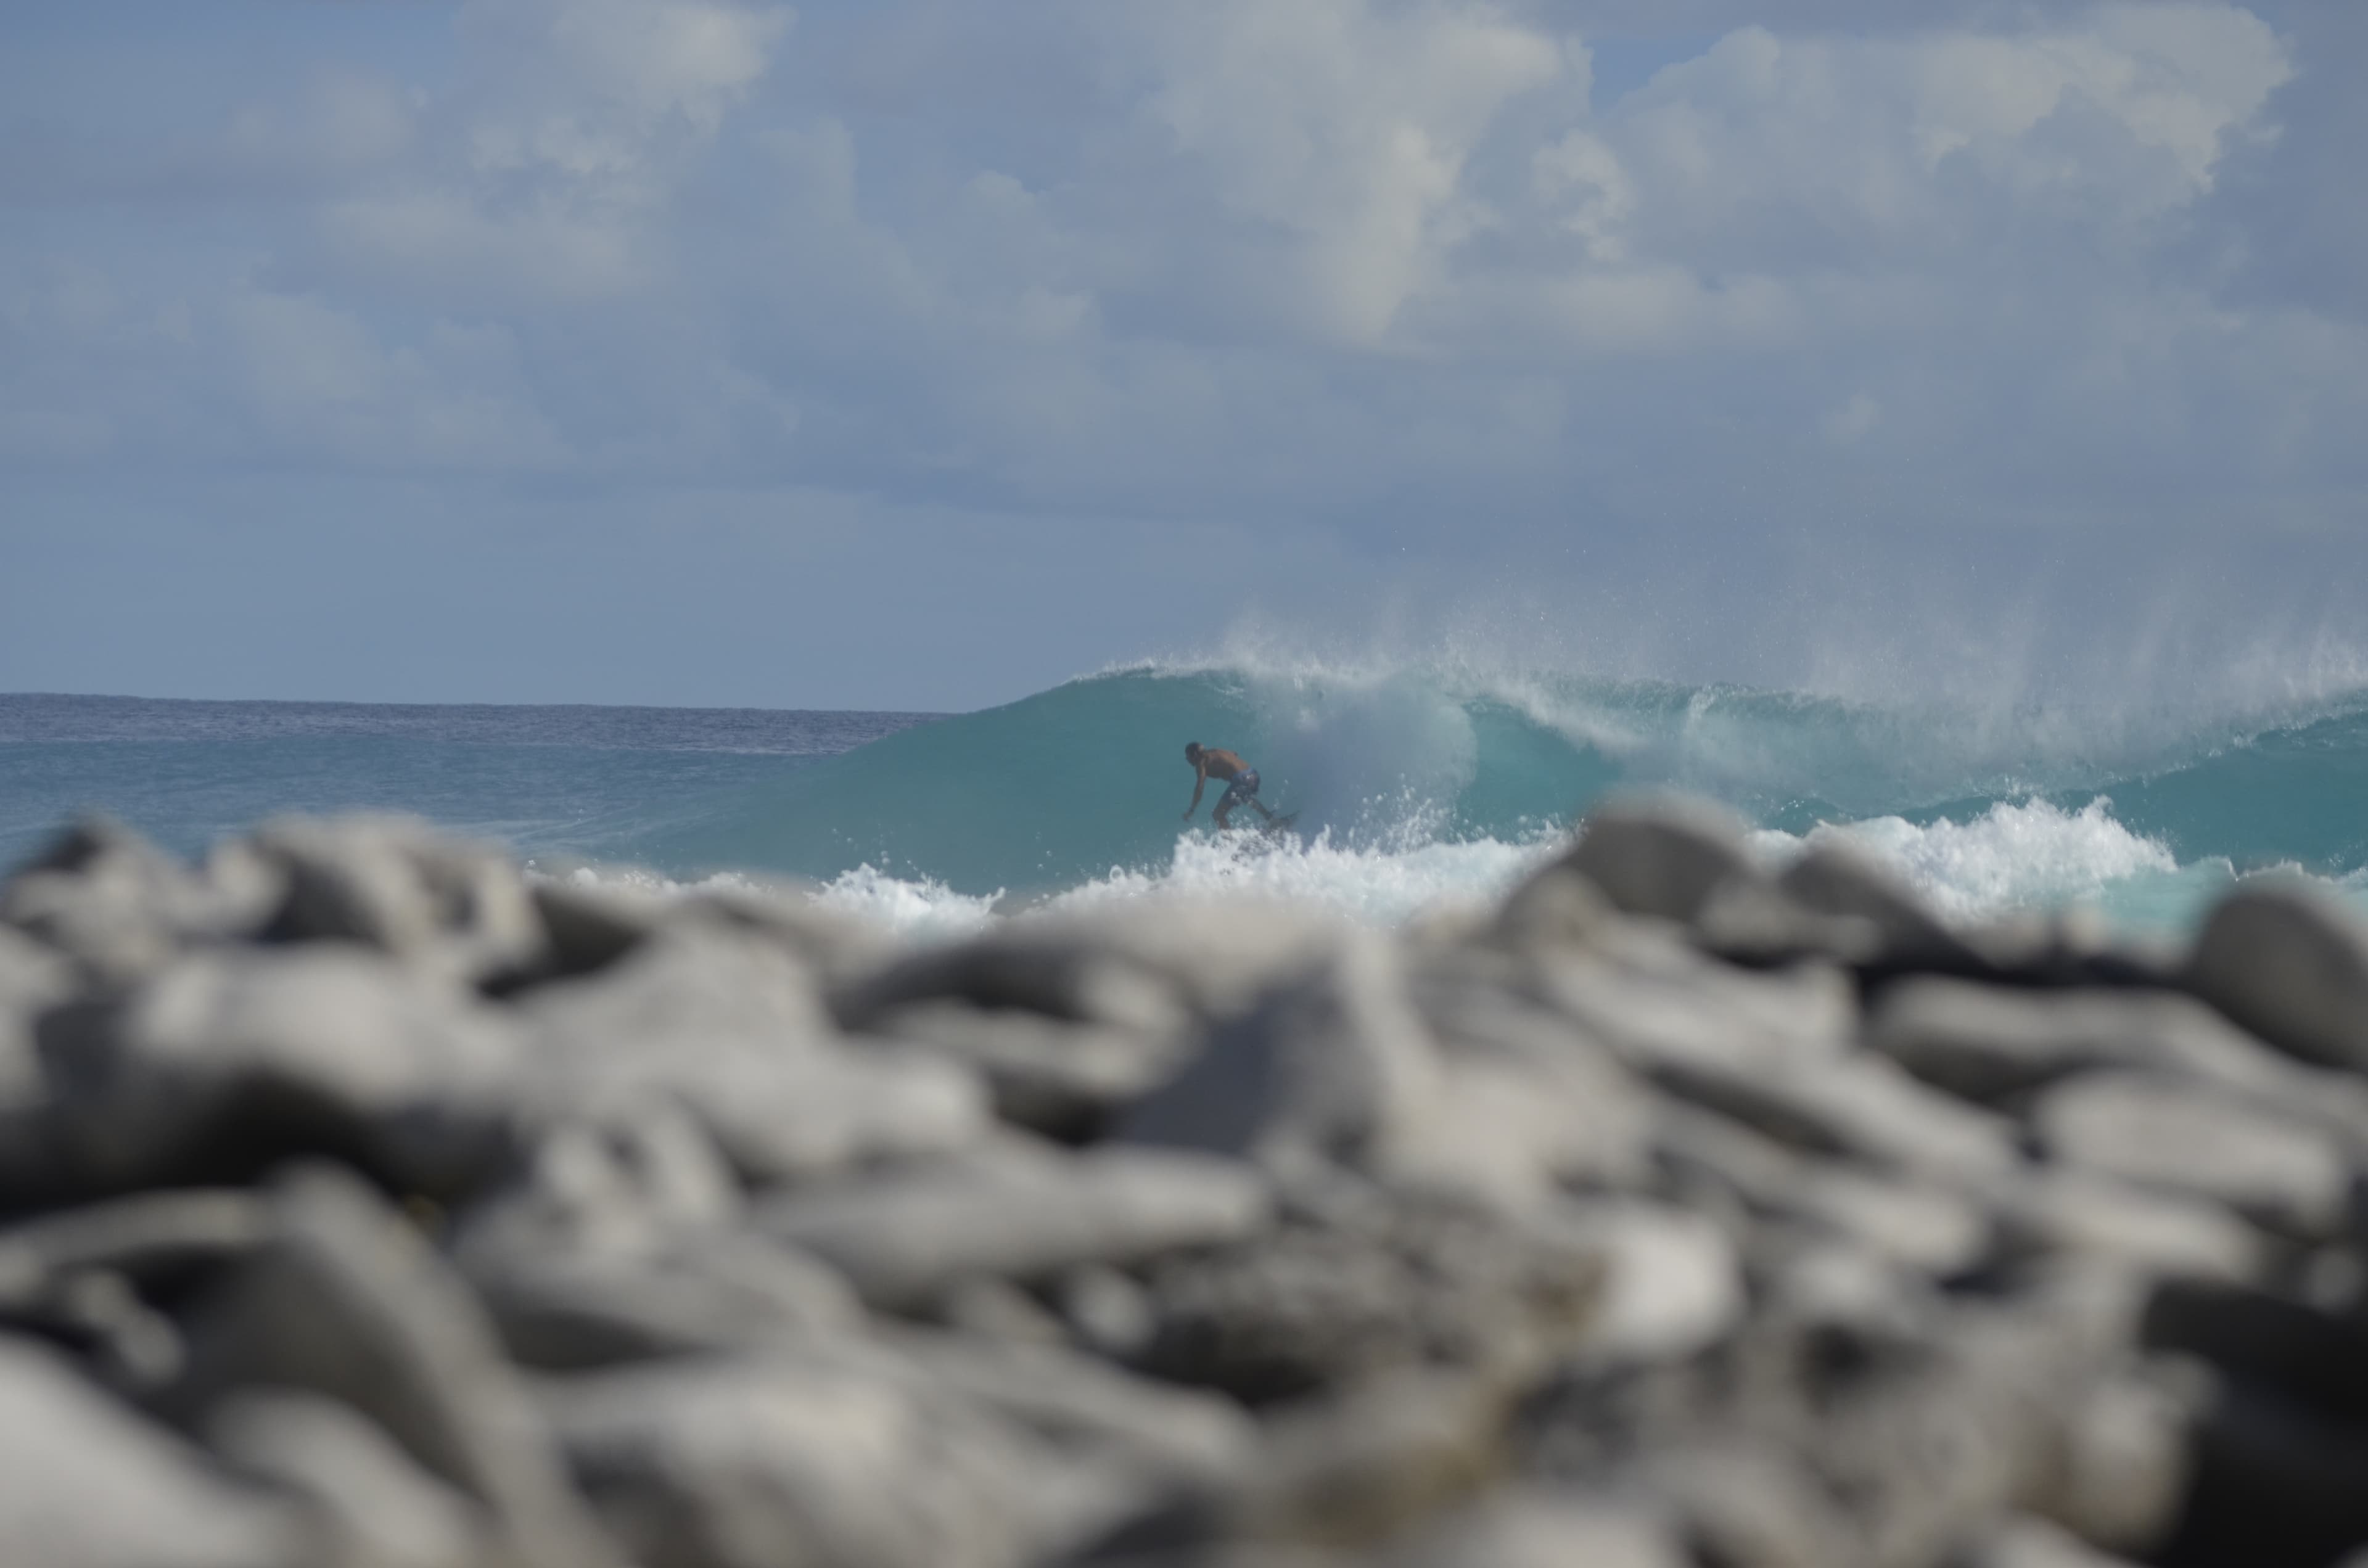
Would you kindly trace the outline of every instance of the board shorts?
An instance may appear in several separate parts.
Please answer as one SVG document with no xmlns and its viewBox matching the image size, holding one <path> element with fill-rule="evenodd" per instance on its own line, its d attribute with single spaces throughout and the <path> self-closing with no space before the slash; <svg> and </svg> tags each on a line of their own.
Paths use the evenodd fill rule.
<svg viewBox="0 0 2368 1568">
<path fill-rule="evenodd" d="M 1256 769 L 1245 769 L 1230 781 L 1219 803 L 1221 807 L 1235 805 L 1252 801 L 1259 790 L 1259 778 Z"/>
</svg>

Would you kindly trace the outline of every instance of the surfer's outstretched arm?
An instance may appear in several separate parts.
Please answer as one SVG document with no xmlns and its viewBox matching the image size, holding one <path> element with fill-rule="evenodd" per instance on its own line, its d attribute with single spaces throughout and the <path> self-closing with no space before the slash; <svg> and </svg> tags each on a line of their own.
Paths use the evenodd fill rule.
<svg viewBox="0 0 2368 1568">
<path fill-rule="evenodd" d="M 1198 767 L 1196 770 L 1196 781 L 1190 803 L 1183 816 L 1184 820 L 1190 820 L 1201 802 L 1204 790 L 1207 777 L 1205 767 Z"/>
</svg>

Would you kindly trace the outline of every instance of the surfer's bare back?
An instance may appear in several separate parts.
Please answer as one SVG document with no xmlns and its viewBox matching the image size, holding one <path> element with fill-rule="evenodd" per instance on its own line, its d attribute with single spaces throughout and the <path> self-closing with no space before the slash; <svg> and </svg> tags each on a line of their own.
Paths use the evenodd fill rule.
<svg viewBox="0 0 2368 1568">
<path fill-rule="evenodd" d="M 1184 756 L 1197 770 L 1193 798 L 1183 817 L 1190 821 L 1201 801 L 1207 778 L 1213 777 L 1228 781 L 1226 790 L 1212 811 L 1212 820 L 1221 830 L 1230 829 L 1230 812 L 1245 801 L 1256 809 L 1270 823 L 1276 814 L 1256 799 L 1259 785 L 1259 776 L 1238 755 L 1224 749 L 1203 748 L 1198 742 L 1187 743 Z"/>
</svg>

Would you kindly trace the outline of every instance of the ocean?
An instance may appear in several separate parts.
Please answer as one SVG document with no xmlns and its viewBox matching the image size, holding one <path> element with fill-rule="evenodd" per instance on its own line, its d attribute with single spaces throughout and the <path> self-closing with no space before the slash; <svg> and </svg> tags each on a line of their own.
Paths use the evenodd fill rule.
<svg viewBox="0 0 2368 1568">
<path fill-rule="evenodd" d="M 2149 930 L 2180 930 L 2234 878 L 2271 869 L 2300 871 L 2368 901 L 2368 690 L 2342 690 L 2237 713 L 2112 717 L 1935 703 L 1875 704 L 1790 691 L 1463 670 L 1431 664 L 1350 666 L 1212 661 L 1112 668 L 991 710 L 957 715 L 736 710 L 165 701 L 108 697 L 0 695 L 0 861 L 17 862 L 76 812 L 103 811 L 184 855 L 277 812 L 401 810 L 508 846 L 539 874 L 666 888 L 712 880 L 802 880 L 830 900 L 919 934 L 960 932 L 1033 904 L 1231 889 L 1316 898 L 1378 924 L 1500 891 L 1546 853 L 1590 802 L 1619 790 L 1673 786 L 1722 800 L 1748 818 L 1771 860 L 1825 835 L 1843 836 L 1888 860 L 1945 914 L 1964 918 L 2081 903 Z M 1208 824 L 1217 785 L 1188 824 L 1190 739 L 1242 752 L 1262 774 L 1264 800 L 1298 816 L 1293 835 L 1214 835 Z"/>
</svg>

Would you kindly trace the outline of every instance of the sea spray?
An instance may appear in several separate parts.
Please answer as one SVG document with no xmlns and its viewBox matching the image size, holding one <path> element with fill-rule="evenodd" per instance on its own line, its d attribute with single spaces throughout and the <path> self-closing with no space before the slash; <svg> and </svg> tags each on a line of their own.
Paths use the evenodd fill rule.
<svg viewBox="0 0 2368 1568">
<path fill-rule="evenodd" d="M 739 714 L 698 710 L 437 710 L 0 698 L 0 848 L 21 859 L 76 810 L 97 806 L 193 856 L 231 828 L 282 811 L 402 810 L 507 846 L 547 873 L 586 872 L 664 888 L 790 878 L 907 932 L 958 935 L 1019 910 L 1159 891 L 1303 893 L 1385 925 L 1435 902 L 1489 896 L 1553 847 L 1593 803 L 1623 791 L 1674 788 L 1719 799 L 1760 828 L 1770 853 L 1837 834 L 1887 859 L 1941 908 L 1967 917 L 2081 900 L 2127 920 L 2176 930 L 2231 880 L 2286 868 L 2368 897 L 2368 692 L 2290 696 L 2252 713 L 2154 706 L 2074 722 L 2066 710 L 1850 700 L 1820 694 L 1495 669 L 1471 661 L 1352 665 L 1242 660 L 1131 666 L 1068 683 L 1001 708 L 917 723 L 914 715 Z M 1212 835 L 1206 799 L 1189 824 L 1185 740 L 1234 746 L 1261 769 L 1265 802 L 1298 817 L 1290 840 Z"/>
<path fill-rule="evenodd" d="M 2110 799 L 2100 797 L 2071 812 L 2042 800 L 1998 802 L 1962 822 L 1943 817 L 1920 824 L 1887 815 L 1842 824 L 1821 824 L 1801 837 L 1771 830 L 1756 835 L 1755 843 L 1776 860 L 1820 841 L 1840 839 L 1893 865 L 1942 913 L 1956 920 L 1991 915 L 2011 909 L 2095 899 L 2114 886 L 2140 877 L 2175 875 L 2180 869 L 2167 846 L 2135 834 L 2112 815 Z"/>
<path fill-rule="evenodd" d="M 1770 847 L 1839 833 L 1887 859 L 1945 910 L 1968 916 L 2081 899 L 2148 925 L 2177 925 L 2229 878 L 2281 865 L 2339 879 L 2368 865 L 2368 713 L 2355 693 L 2250 728 L 2225 713 L 2198 716 L 2183 733 L 2157 719 L 2109 726 L 2084 746 L 2076 728 L 2042 714 L 2021 729 L 1994 713 L 1842 701 L 1812 694 L 1427 666 L 1134 666 L 1069 683 L 1005 707 L 922 725 L 711 803 L 692 828 L 651 834 L 633 857 L 681 876 L 729 866 L 787 872 L 841 889 L 848 902 L 909 901 L 916 923 L 1167 886 L 1311 891 L 1371 919 L 1399 919 L 1424 900 L 1492 892 L 1600 800 L 1624 790 L 1677 788 L 1720 799 L 1764 829 Z M 1221 846 L 1178 820 L 1192 779 L 1179 755 L 1187 739 L 1233 746 L 1260 768 L 1269 803 L 1297 812 L 1302 836 L 1283 846 Z"/>
</svg>

